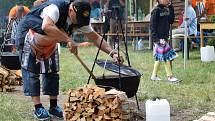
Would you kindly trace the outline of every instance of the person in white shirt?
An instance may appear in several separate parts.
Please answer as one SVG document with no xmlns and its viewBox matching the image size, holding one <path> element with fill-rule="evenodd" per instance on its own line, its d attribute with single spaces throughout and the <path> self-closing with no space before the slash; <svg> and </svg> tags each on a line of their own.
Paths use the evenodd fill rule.
<svg viewBox="0 0 215 121">
<path fill-rule="evenodd" d="M 188 2 L 187 15 L 188 19 L 187 23 L 188 27 L 188 35 L 197 35 L 197 20 L 196 13 L 191 4 L 192 2 L 192 0 L 189 0 Z M 176 38 L 179 36 L 184 36 L 185 34 L 185 21 L 183 21 L 183 22 L 178 28 L 173 30 L 172 33 L 172 37 L 173 35 L 172 43 L 173 49 L 177 50 L 179 48 L 177 48 L 179 44 L 179 42 Z"/>
</svg>

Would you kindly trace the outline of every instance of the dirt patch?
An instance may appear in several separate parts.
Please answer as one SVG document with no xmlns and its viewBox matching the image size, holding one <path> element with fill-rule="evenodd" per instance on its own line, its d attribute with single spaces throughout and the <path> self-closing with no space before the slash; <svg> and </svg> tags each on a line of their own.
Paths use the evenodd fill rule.
<svg viewBox="0 0 215 121">
<path fill-rule="evenodd" d="M 17 86 L 14 88 L 16 89 L 11 92 L 8 92 L 8 94 L 13 96 L 14 97 L 16 98 L 14 99 L 21 100 L 27 100 L 31 101 L 31 98 L 26 96 L 24 96 L 24 94 L 22 90 L 22 87 L 21 86 Z M 49 97 L 47 96 L 42 95 L 41 97 L 41 101 L 45 106 L 49 106 Z M 63 105 L 63 104 L 67 98 L 66 97 L 68 96 L 60 94 L 58 98 L 58 101 L 59 105 Z"/>
<path fill-rule="evenodd" d="M 194 114 L 197 113 L 199 113 L 199 111 L 195 111 L 195 112 L 193 110 L 189 109 L 177 110 L 179 109 L 172 109 L 171 112 L 171 121 L 192 121 L 194 120 L 194 116 L 195 117 Z M 132 121 L 144 121 L 146 120 L 145 116 L 146 118 L 145 111 L 143 110 L 138 110 L 140 111 L 135 111 L 133 114 L 133 116 L 131 120 Z M 196 119 L 197 119 L 199 118 L 195 118 Z"/>
</svg>

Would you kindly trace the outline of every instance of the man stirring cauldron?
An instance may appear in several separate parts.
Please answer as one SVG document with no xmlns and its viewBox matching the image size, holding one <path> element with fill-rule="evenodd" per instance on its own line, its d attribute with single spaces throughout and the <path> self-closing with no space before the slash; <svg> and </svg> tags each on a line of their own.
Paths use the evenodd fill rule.
<svg viewBox="0 0 215 121">
<path fill-rule="evenodd" d="M 90 40 L 94 40 L 95 45 L 98 47 L 101 43 L 102 37 L 94 31 L 90 24 L 90 12 L 91 10 L 90 5 L 87 1 L 83 0 L 76 0 L 73 2 L 69 2 L 58 0 L 50 0 L 36 7 L 28 14 L 22 19 L 19 25 L 19 31 L 17 35 L 20 43 L 19 47 L 23 78 L 24 84 L 24 94 L 27 96 L 31 96 L 35 107 L 34 117 L 40 120 L 45 120 L 50 119 L 50 115 L 56 116 L 58 118 L 63 119 L 63 114 L 61 108 L 57 104 L 57 97 L 59 93 L 59 55 L 58 55 L 56 43 L 61 42 L 66 42 L 68 46 L 71 53 L 77 54 L 77 44 L 69 36 L 72 32 L 72 30 L 76 29 L 80 31 Z M 40 83 L 39 74 L 42 74 L 43 92 L 44 95 L 50 95 L 50 107 L 48 111 L 43 107 L 40 98 Z M 101 47 L 103 51 L 109 54 L 113 49 L 104 41 Z M 119 61 L 123 59 L 118 57 L 118 53 L 114 51 L 111 55 L 114 61 Z"/>
</svg>

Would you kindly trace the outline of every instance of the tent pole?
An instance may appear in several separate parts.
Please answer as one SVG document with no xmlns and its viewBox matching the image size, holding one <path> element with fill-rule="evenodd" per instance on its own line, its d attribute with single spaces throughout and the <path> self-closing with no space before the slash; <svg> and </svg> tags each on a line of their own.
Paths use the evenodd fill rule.
<svg viewBox="0 0 215 121">
<path fill-rule="evenodd" d="M 187 47 L 188 43 L 187 41 L 189 40 L 187 39 L 188 33 L 187 22 L 188 20 L 187 15 L 188 1 L 189 0 L 185 0 L 185 15 L 184 19 L 185 23 L 185 30 L 184 43 L 184 70 L 186 70 L 187 64 L 187 55 L 188 47 L 187 49 L 188 45 Z"/>
<path fill-rule="evenodd" d="M 125 0 L 125 40 L 127 44 L 127 31 L 128 17 L 128 0 Z"/>
</svg>

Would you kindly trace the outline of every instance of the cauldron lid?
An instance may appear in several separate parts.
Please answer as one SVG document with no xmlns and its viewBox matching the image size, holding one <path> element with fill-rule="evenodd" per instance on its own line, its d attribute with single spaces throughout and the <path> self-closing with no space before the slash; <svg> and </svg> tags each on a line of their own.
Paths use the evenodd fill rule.
<svg viewBox="0 0 215 121">
<path fill-rule="evenodd" d="M 119 72 L 119 65 L 120 67 L 120 74 L 126 75 L 129 76 L 141 76 L 141 75 L 138 71 L 133 68 L 122 64 L 118 64 L 112 61 L 108 60 L 107 59 L 107 63 L 105 60 L 97 60 L 96 62 L 100 67 L 104 68 L 105 65 L 105 69 L 116 73 L 118 74 Z M 106 62 L 106 66 L 105 64 Z"/>
</svg>

